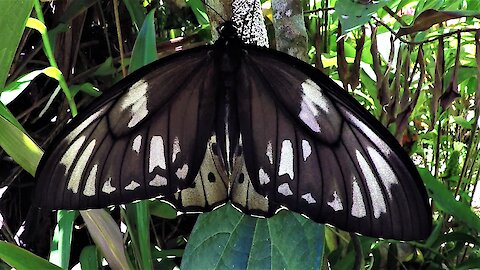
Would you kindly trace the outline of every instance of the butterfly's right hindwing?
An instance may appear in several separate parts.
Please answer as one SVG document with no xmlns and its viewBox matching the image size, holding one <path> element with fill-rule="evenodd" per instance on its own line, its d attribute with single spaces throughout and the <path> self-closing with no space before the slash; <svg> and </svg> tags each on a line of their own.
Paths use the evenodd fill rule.
<svg viewBox="0 0 480 270">
<path fill-rule="evenodd" d="M 48 209 L 79 209 L 96 208 L 159 196 L 170 197 L 179 190 L 191 186 L 203 160 L 208 141 L 213 131 L 216 92 L 217 88 L 213 61 L 207 52 L 210 47 L 202 47 L 160 60 L 136 72 L 114 87 L 81 115 L 74 119 L 65 132 L 58 137 L 47 151 L 38 168 L 36 197 L 35 201 L 40 207 Z"/>
</svg>

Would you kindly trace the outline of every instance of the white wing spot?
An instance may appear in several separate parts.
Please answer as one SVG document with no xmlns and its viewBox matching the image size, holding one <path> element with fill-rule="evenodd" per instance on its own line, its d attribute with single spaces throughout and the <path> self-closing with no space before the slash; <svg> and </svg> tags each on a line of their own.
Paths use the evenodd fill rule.
<svg viewBox="0 0 480 270">
<path fill-rule="evenodd" d="M 87 179 L 83 193 L 86 196 L 94 196 L 96 192 L 95 187 L 96 177 L 98 165 L 96 163 L 92 168 L 87 178 Z"/>
<path fill-rule="evenodd" d="M 166 186 L 167 184 L 167 179 L 164 177 L 157 174 L 149 183 L 150 186 Z"/>
<path fill-rule="evenodd" d="M 346 110 L 345 115 L 350 122 L 357 127 L 364 133 L 366 137 L 370 139 L 376 147 L 378 147 L 383 154 L 387 156 L 391 155 L 391 149 L 385 142 L 385 141 L 379 138 L 378 135 L 373 132 L 371 128 L 367 127 L 362 121 L 358 119 L 350 112 Z"/>
<path fill-rule="evenodd" d="M 172 153 L 172 163 L 175 162 L 177 155 L 178 154 L 181 152 L 180 144 L 179 139 L 180 138 L 176 137 L 174 139 Z"/>
<path fill-rule="evenodd" d="M 60 164 L 65 166 L 65 171 L 64 175 L 67 176 L 70 170 L 70 168 L 74 161 L 77 154 L 85 141 L 86 137 L 82 136 L 76 140 L 68 149 L 62 157 L 60 161 Z"/>
<path fill-rule="evenodd" d="M 366 183 L 369 191 L 370 191 L 373 208 L 374 216 L 375 218 L 379 218 L 382 213 L 386 213 L 386 203 L 382 193 L 381 189 L 373 172 L 369 164 L 358 150 L 356 150 L 356 156 L 360 167 L 362 172 L 365 177 Z"/>
<path fill-rule="evenodd" d="M 302 198 L 310 204 L 312 204 L 316 203 L 316 201 L 313 197 L 311 193 L 307 193 L 301 196 L 301 198 Z"/>
<path fill-rule="evenodd" d="M 310 128 L 313 132 L 321 132 L 321 128 L 318 122 L 317 117 L 321 114 L 319 113 L 327 114 L 329 113 L 331 105 L 327 98 L 323 96 L 321 88 L 314 82 L 310 79 L 306 79 L 301 85 L 303 94 L 302 93 L 301 110 L 299 116 Z"/>
<path fill-rule="evenodd" d="M 333 200 L 326 203 L 335 211 L 339 211 L 343 210 L 343 206 L 341 200 L 341 199 L 338 195 L 336 191 L 334 191 L 333 196 Z"/>
<path fill-rule="evenodd" d="M 269 161 L 269 163 L 273 165 L 273 151 L 272 142 L 270 141 L 269 140 L 266 148 L 266 155 Z"/>
<path fill-rule="evenodd" d="M 130 87 L 121 101 L 120 108 L 123 110 L 129 108 L 131 113 L 131 118 L 128 124 L 129 129 L 130 128 L 134 127 L 148 115 L 147 102 L 147 95 L 148 85 L 147 81 L 143 80 L 139 80 Z"/>
<path fill-rule="evenodd" d="M 303 158 L 305 162 L 310 155 L 311 155 L 312 151 L 312 149 L 310 143 L 306 140 L 302 140 L 302 146 Z"/>
<path fill-rule="evenodd" d="M 142 139 L 142 136 L 141 135 L 137 135 L 134 140 L 132 146 L 132 150 L 136 152 L 138 154 L 140 151 Z"/>
<path fill-rule="evenodd" d="M 270 182 L 270 178 L 266 172 L 265 172 L 263 168 L 260 168 L 259 171 L 259 178 L 260 184 L 264 185 Z"/>
<path fill-rule="evenodd" d="M 352 184 L 352 196 L 353 200 L 351 213 L 353 217 L 362 218 L 366 216 L 366 214 L 365 203 L 364 203 L 362 194 L 359 186 L 354 176 L 354 180 Z"/>
<path fill-rule="evenodd" d="M 140 184 L 132 180 L 129 185 L 125 186 L 125 190 L 129 190 L 132 191 L 139 187 L 140 185 Z"/>
<path fill-rule="evenodd" d="M 112 179 L 110 176 L 107 181 L 104 184 L 102 188 L 102 192 L 109 194 L 115 191 L 117 189 L 111 185 L 111 181 Z"/>
<path fill-rule="evenodd" d="M 293 159 L 294 161 L 292 141 L 288 140 L 284 140 L 282 143 L 281 152 L 280 162 L 278 175 L 281 176 L 285 174 L 289 175 L 290 179 L 294 180 Z"/>
<path fill-rule="evenodd" d="M 330 109 L 330 104 L 328 100 L 323 96 L 321 88 L 314 82 L 310 79 L 308 79 L 303 82 L 301 86 L 303 91 L 304 97 L 306 97 L 311 103 L 311 105 L 315 105 L 319 107 L 324 113 L 328 113 Z M 305 98 L 303 99 L 306 100 Z"/>
<path fill-rule="evenodd" d="M 376 150 L 369 146 L 367 149 L 381 180 L 387 192 L 389 199 L 393 199 L 392 198 L 391 190 L 393 185 L 398 184 L 398 180 L 390 165 L 387 162 Z"/>
<path fill-rule="evenodd" d="M 177 169 L 176 173 L 175 173 L 178 178 L 181 179 L 185 179 L 187 177 L 188 171 L 188 165 L 186 164 L 184 164 L 182 168 Z"/>
<path fill-rule="evenodd" d="M 76 165 L 73 169 L 70 179 L 68 183 L 67 189 L 72 190 L 73 193 L 77 193 L 79 188 L 80 181 L 82 178 L 83 173 L 92 154 L 96 143 L 96 139 L 93 139 L 84 150 L 77 161 Z"/>
<path fill-rule="evenodd" d="M 303 99 L 301 103 L 301 110 L 299 114 L 299 118 L 313 131 L 318 133 L 322 131 L 319 125 L 315 116 L 318 115 L 318 111 L 312 106 L 314 108 L 310 108 L 310 106 L 306 103 L 309 102 L 305 100 L 304 96 Z"/>
<path fill-rule="evenodd" d="M 160 136 L 152 136 L 150 143 L 150 147 L 149 166 L 149 173 L 153 172 L 154 168 L 158 166 L 162 169 L 166 170 L 166 164 L 164 146 L 163 138 Z"/>
<path fill-rule="evenodd" d="M 289 183 L 284 183 L 279 186 L 278 187 L 278 191 L 279 193 L 285 195 L 283 196 L 288 196 L 293 195 L 293 193 L 290 188 L 288 184 Z"/>
</svg>

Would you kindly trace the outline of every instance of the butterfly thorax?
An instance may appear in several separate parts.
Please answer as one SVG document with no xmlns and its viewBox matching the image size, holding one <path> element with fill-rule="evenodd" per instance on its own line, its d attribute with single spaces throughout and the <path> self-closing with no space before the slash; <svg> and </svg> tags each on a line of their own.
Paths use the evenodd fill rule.
<svg viewBox="0 0 480 270">
<path fill-rule="evenodd" d="M 226 22 L 218 28 L 220 36 L 214 45 L 213 56 L 218 73 L 222 79 L 218 81 L 217 87 L 219 88 L 216 104 L 222 104 L 217 106 L 215 135 L 216 135 L 217 144 L 215 145 L 224 165 L 227 174 L 231 175 L 233 171 L 235 156 L 241 152 L 239 144 L 240 138 L 238 112 L 233 108 L 237 108 L 236 87 L 237 83 L 236 80 L 240 67 L 242 55 L 244 53 L 243 46 L 243 42 L 238 38 L 236 30 L 231 22 Z"/>
</svg>

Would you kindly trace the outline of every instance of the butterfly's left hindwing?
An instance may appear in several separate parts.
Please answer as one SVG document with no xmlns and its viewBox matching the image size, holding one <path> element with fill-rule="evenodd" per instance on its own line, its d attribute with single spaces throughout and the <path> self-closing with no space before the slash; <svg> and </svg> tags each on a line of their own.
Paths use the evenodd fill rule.
<svg viewBox="0 0 480 270">
<path fill-rule="evenodd" d="M 40 207 L 48 209 L 76 209 L 99 208 L 131 201 L 159 196 L 166 196 L 174 200 L 173 194 L 189 186 L 193 183 L 205 155 L 208 140 L 213 134 L 217 85 L 212 58 L 206 53 L 211 47 L 201 47 L 160 60 L 140 70 L 123 80 L 108 93 L 101 97 L 81 115 L 74 119 L 65 132 L 61 134 L 47 151 L 38 168 L 37 180 L 36 201 Z M 219 200 L 225 201 L 225 196 Z"/>
<path fill-rule="evenodd" d="M 239 84 L 237 94 L 240 129 L 243 139 L 244 158 L 251 182 L 257 191 L 268 198 L 270 209 L 263 214 L 269 216 L 282 206 L 303 214 L 320 223 L 329 223 L 343 229 L 377 237 L 400 239 L 422 239 L 431 232 L 430 210 L 425 189 L 419 175 L 411 161 L 390 133 L 357 102 L 331 80 L 310 66 L 285 54 L 269 50 L 247 47 L 241 65 L 238 77 Z"/>
</svg>

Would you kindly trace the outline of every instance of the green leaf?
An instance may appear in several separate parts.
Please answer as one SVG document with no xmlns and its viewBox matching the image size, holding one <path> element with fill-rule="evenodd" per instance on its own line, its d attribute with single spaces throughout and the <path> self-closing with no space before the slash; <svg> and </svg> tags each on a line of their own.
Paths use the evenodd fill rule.
<svg viewBox="0 0 480 270">
<path fill-rule="evenodd" d="M 26 133 L 25 129 L 23 127 L 18 121 L 15 117 L 1 101 L 0 103 L 0 116 L 4 117 L 7 120 L 21 131 L 24 133 Z"/>
<path fill-rule="evenodd" d="M 430 195 L 434 201 L 436 206 L 441 210 L 448 214 L 454 216 L 457 220 L 462 222 L 471 228 L 480 231 L 480 219 L 472 210 L 469 205 L 464 204 L 458 201 L 454 198 L 452 193 L 440 182 L 425 168 L 418 168 L 419 172 L 428 190 Z"/>
<path fill-rule="evenodd" d="M 33 269 L 38 270 L 62 270 L 59 267 L 34 254 L 15 245 L 4 241 L 0 241 L 0 259 L 8 264 L 12 267 L 18 270 L 29 270 Z"/>
<path fill-rule="evenodd" d="M 466 120 L 464 117 L 458 116 L 454 116 L 452 117 L 455 123 L 462 127 L 466 129 L 470 129 L 472 128 L 472 124 L 471 122 Z"/>
<path fill-rule="evenodd" d="M 43 70 L 35 70 L 21 76 L 14 81 L 8 84 L 2 92 L 1 90 L 0 98 L 0 102 L 1 102 L 5 105 L 7 105 L 23 92 L 37 76 L 43 73 Z"/>
<path fill-rule="evenodd" d="M 95 4 L 98 3 L 98 0 L 76 0 L 74 1 L 70 1 L 68 7 L 61 14 L 59 21 L 64 23 L 65 24 L 70 24 L 70 23 L 74 18 L 83 13 L 89 8 Z"/>
<path fill-rule="evenodd" d="M 200 215 L 187 244 L 181 268 L 185 270 L 192 269 L 320 269 L 321 265 L 324 245 L 324 227 L 289 211 L 281 211 L 273 217 L 268 219 L 258 219 L 243 214 L 235 210 L 232 205 L 228 204 L 212 212 Z"/>
<path fill-rule="evenodd" d="M 363 4 L 352 0 L 337 0 L 335 4 L 335 11 L 337 14 L 340 22 L 342 26 L 342 35 L 362 26 L 370 21 L 372 15 L 376 13 L 378 9 L 379 9 L 386 5 L 389 2 L 386 0 L 373 1 L 367 4 Z"/>
<path fill-rule="evenodd" d="M 24 132 L 11 123 L 5 118 L 2 116 L 0 116 L 0 147 L 2 147 L 10 157 L 12 157 L 20 166 L 32 175 L 35 175 L 35 171 L 43 153 L 42 149 Z"/>
<path fill-rule="evenodd" d="M 140 1 L 136 0 L 123 0 L 124 3 L 130 15 L 131 19 L 135 26 L 137 30 L 143 23 L 144 25 L 145 15 L 145 9 L 140 3 Z"/>
<path fill-rule="evenodd" d="M 163 202 L 159 200 L 152 200 L 154 201 L 149 201 L 150 205 L 149 206 L 149 210 L 152 215 L 162 218 L 169 219 L 176 219 L 177 217 L 177 210 L 170 205 L 170 204 Z"/>
<path fill-rule="evenodd" d="M 208 25 L 209 23 L 209 19 L 205 9 L 205 7 L 202 1 L 200 0 L 187 0 L 186 2 L 187 4 L 192 10 L 199 24 L 204 25 Z"/>
<path fill-rule="evenodd" d="M 139 68 L 144 66 L 156 60 L 157 59 L 155 27 L 154 22 L 154 10 L 152 10 L 147 16 L 144 22 L 137 38 L 134 45 L 132 53 L 131 61 L 129 67 L 129 73 L 131 73 Z"/>
<path fill-rule="evenodd" d="M 0 26 L 0 49 L 0 89 L 3 89 L 18 45 L 23 34 L 25 26 L 33 7 L 33 0 L 18 0 L 16 1 L 0 1 Z"/>
<path fill-rule="evenodd" d="M 109 76 L 115 74 L 117 71 L 113 65 L 113 61 L 112 57 L 108 57 L 95 71 L 93 75 L 98 76 Z"/>
<path fill-rule="evenodd" d="M 123 243 L 123 238 L 118 226 L 109 213 L 102 209 L 90 209 L 92 210 L 80 211 L 80 212 L 86 224 L 90 234 L 96 245 L 102 253 L 109 265 L 113 269 L 122 269 L 126 270 L 131 269 L 127 259 Z"/>
<path fill-rule="evenodd" d="M 140 251 L 140 258 L 137 259 L 140 261 L 140 268 L 142 269 L 149 270 L 153 269 L 151 249 L 150 240 L 150 229 L 149 225 L 150 219 L 150 215 L 148 210 L 149 202 L 148 200 L 144 200 L 138 202 L 127 205 L 127 214 L 130 221 L 135 221 L 134 226 L 132 222 L 129 223 L 128 230 L 131 237 L 135 239 L 132 243 L 138 245 L 136 249 Z"/>
<path fill-rule="evenodd" d="M 93 84 L 89 83 L 85 83 L 78 85 L 74 85 L 70 86 L 70 89 L 73 96 L 74 96 L 80 91 L 81 91 L 91 96 L 96 97 L 100 96 L 102 94 L 99 90 L 99 89 L 94 86 Z"/>
<path fill-rule="evenodd" d="M 49 261 L 63 268 L 63 269 L 67 269 L 69 265 L 71 248 L 72 233 L 74 221 L 78 215 L 78 211 L 73 211 L 61 210 L 57 212 L 57 224 L 55 228 L 54 233 L 53 240 L 51 244 Z"/>
<path fill-rule="evenodd" d="M 84 270 L 92 270 L 101 269 L 101 255 L 95 245 L 90 245 L 92 246 L 87 246 L 83 248 L 80 254 L 80 259 L 81 269 Z"/>
</svg>

